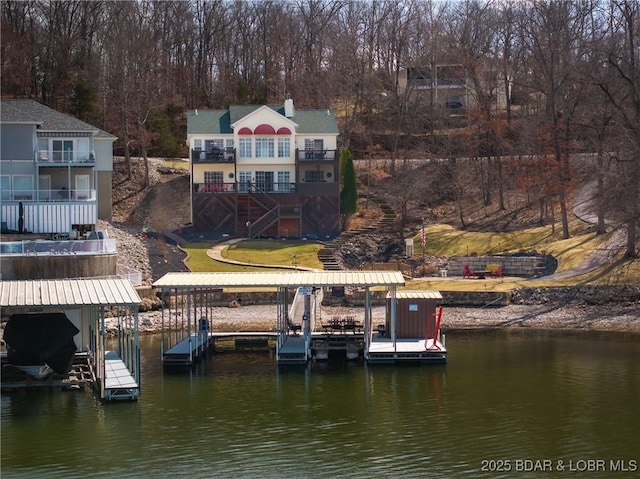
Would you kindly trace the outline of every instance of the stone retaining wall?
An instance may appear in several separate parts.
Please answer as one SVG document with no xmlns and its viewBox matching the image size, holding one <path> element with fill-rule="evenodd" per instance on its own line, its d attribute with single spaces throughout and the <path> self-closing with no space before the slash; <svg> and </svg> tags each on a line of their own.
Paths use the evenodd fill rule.
<svg viewBox="0 0 640 479">
<path fill-rule="evenodd" d="M 546 257 L 542 255 L 487 255 L 485 256 L 466 256 L 450 257 L 448 265 L 448 274 L 451 276 L 463 276 L 463 266 L 467 264 L 472 271 L 478 271 L 485 270 L 488 264 L 499 264 L 503 265 L 503 276 L 533 277 L 539 276 L 544 273 L 546 262 Z"/>
</svg>

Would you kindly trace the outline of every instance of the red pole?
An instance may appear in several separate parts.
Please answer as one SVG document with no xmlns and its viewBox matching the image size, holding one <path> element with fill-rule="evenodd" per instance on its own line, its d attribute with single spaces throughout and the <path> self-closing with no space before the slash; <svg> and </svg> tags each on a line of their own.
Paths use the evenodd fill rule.
<svg viewBox="0 0 640 479">
<path fill-rule="evenodd" d="M 437 349 L 441 349 L 437 346 L 436 342 L 439 336 L 439 332 L 440 328 L 443 309 L 442 307 L 439 307 L 437 313 L 434 313 L 434 316 L 436 316 L 436 322 L 435 329 L 433 337 L 433 343 L 432 348 Z M 427 333 L 427 337 L 425 341 L 425 347 L 429 338 Z"/>
</svg>

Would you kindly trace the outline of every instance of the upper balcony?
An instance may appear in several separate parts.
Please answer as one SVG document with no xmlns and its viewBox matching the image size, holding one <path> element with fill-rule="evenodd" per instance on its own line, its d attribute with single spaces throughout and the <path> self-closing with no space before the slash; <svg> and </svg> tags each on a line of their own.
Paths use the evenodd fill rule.
<svg viewBox="0 0 640 479">
<path fill-rule="evenodd" d="M 317 149 L 306 149 L 304 150 L 296 150 L 297 160 L 299 162 L 332 162 L 336 160 L 338 156 L 337 150 Z"/>
<path fill-rule="evenodd" d="M 207 164 L 210 163 L 214 164 L 219 163 L 231 163 L 235 161 L 236 157 L 236 153 L 235 148 L 227 148 L 223 149 L 216 148 L 207 151 L 203 150 L 191 150 L 191 159 L 193 163 Z"/>
<path fill-rule="evenodd" d="M 64 166 L 73 165 L 87 167 L 95 166 L 96 160 L 95 151 L 91 150 L 37 150 L 35 160 L 39 166 Z"/>
</svg>

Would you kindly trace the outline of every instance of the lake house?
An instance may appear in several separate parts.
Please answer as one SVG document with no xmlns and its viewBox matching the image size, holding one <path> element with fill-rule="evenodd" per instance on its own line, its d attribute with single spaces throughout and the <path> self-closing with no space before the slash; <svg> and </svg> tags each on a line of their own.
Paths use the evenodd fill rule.
<svg viewBox="0 0 640 479">
<path fill-rule="evenodd" d="M 192 110 L 188 112 L 187 141 L 190 150 L 191 196 L 191 220 L 195 232 L 210 232 L 255 238 L 262 237 L 305 237 L 320 239 L 334 237 L 339 233 L 340 217 L 339 155 L 337 147 L 338 128 L 335 116 L 330 110 L 303 110 L 294 108 L 293 100 L 287 98 L 283 105 L 235 105 L 223 110 Z"/>
<path fill-rule="evenodd" d="M 68 235 L 88 234 L 96 229 L 98 219 L 110 220 L 112 212 L 111 187 L 113 163 L 113 143 L 116 137 L 69 115 L 61 113 L 35 101 L 27 99 L 2 99 L 0 105 L 0 188 L 2 233 L 38 233 Z"/>
</svg>

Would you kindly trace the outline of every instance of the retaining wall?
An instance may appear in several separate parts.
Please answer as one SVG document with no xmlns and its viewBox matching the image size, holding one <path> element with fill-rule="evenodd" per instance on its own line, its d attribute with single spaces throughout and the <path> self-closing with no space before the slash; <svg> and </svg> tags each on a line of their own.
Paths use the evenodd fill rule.
<svg viewBox="0 0 640 479">
<path fill-rule="evenodd" d="M 488 255 L 484 256 L 468 256 L 450 257 L 448 265 L 448 275 L 453 276 L 463 276 L 463 266 L 467 264 L 472 271 L 485 270 L 488 264 L 499 264 L 503 265 L 503 276 L 535 277 L 541 275 L 545 268 L 545 257 L 538 255 L 525 256 L 515 255 Z"/>
<path fill-rule="evenodd" d="M 0 262 L 1 280 L 7 280 L 59 279 L 68 278 L 91 277 L 102 277 L 115 276 L 117 272 L 117 254 L 108 254 L 106 255 L 63 255 L 49 256 L 45 255 L 23 256 L 3 256 Z"/>
</svg>

